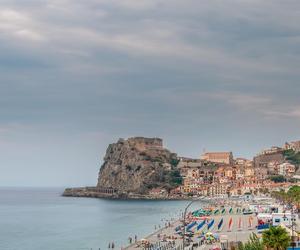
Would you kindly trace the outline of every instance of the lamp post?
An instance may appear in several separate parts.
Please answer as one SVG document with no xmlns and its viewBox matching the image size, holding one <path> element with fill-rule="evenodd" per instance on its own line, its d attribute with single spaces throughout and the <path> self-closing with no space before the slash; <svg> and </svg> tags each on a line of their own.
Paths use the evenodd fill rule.
<svg viewBox="0 0 300 250">
<path fill-rule="evenodd" d="M 295 218 L 294 217 L 294 208 L 292 205 L 291 213 L 292 227 L 292 249 L 294 250 L 295 248 L 294 233 L 294 222 Z"/>
<path fill-rule="evenodd" d="M 201 198 L 190 201 L 186 207 L 185 208 L 183 215 L 183 250 L 184 250 L 185 246 L 185 236 L 186 230 L 185 232 L 186 222 L 186 215 L 189 207 L 194 203 L 199 201 L 203 201 L 205 200 L 205 196 L 204 198 Z"/>
</svg>

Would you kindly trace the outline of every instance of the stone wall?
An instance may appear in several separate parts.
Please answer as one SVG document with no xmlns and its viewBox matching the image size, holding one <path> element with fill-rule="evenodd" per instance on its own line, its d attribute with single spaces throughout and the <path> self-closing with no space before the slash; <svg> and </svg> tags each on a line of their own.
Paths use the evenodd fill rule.
<svg viewBox="0 0 300 250">
<path fill-rule="evenodd" d="M 265 154 L 259 155 L 255 157 L 254 158 L 254 165 L 256 168 L 263 167 L 267 167 L 268 163 L 273 162 L 281 163 L 284 162 L 284 157 L 282 153 L 274 153 L 272 154 Z"/>
<path fill-rule="evenodd" d="M 129 145 L 134 147 L 140 151 L 143 151 L 151 149 L 163 149 L 163 140 L 159 138 L 154 138 L 136 137 L 132 137 L 134 138 L 130 138 L 126 141 L 128 141 Z"/>
</svg>

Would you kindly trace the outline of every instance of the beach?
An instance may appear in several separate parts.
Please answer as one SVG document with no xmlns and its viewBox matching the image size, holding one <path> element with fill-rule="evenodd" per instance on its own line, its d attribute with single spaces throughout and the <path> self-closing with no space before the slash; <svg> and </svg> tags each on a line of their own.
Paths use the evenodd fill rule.
<svg viewBox="0 0 300 250">
<path fill-rule="evenodd" d="M 202 249 L 209 249 L 213 246 L 217 246 L 221 247 L 221 244 L 229 244 L 232 242 L 246 242 L 249 238 L 249 237 L 253 232 L 257 232 L 256 228 L 257 224 L 257 220 L 254 214 L 250 214 L 236 213 L 236 208 L 232 208 L 232 213 L 229 213 L 230 207 L 225 208 L 226 212 L 227 213 L 208 216 L 205 216 L 205 219 L 198 219 L 198 226 L 202 220 L 207 220 L 207 221 L 201 230 L 196 230 L 195 227 L 191 231 L 196 232 L 192 238 L 193 243 L 200 244 Z M 153 249 L 178 249 L 182 248 L 183 242 L 182 236 L 178 234 L 176 229 L 183 225 L 182 219 L 179 219 L 172 222 L 165 227 L 158 230 L 135 243 L 125 248 L 126 250 L 142 249 L 146 247 L 141 243 L 147 241 L 148 241 L 150 246 L 153 246 Z M 206 234 L 210 233 L 218 236 L 218 240 L 212 243 L 201 242 L 200 237 L 201 234 Z M 207 231 L 208 224 L 213 221 L 212 227 Z M 187 224 L 187 229 L 192 223 L 191 218 Z M 218 227 L 222 219 L 223 223 L 219 229 Z M 217 208 L 214 211 L 218 209 L 221 211 L 222 208 Z"/>
</svg>

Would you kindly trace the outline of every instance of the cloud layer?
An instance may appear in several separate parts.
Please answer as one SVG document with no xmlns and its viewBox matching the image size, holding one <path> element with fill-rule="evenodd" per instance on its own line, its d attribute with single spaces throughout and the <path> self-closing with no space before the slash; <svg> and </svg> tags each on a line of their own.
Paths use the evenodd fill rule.
<svg viewBox="0 0 300 250">
<path fill-rule="evenodd" d="M 264 1 L 260 0 L 244 1 L 230 0 L 225 2 L 216 0 L 202 1 L 190 0 L 184 1 L 170 0 L 75 0 L 27 0 L 3 0 L 0 4 L 0 146 L 3 150 L 0 185 L 50 185 L 55 181 L 55 185 L 92 185 L 96 180 L 96 174 L 107 144 L 121 137 L 139 135 L 163 137 L 170 148 L 182 154 L 197 157 L 204 147 L 208 150 L 233 150 L 235 154 L 250 157 L 263 147 L 281 143 L 290 139 L 299 139 L 300 109 L 299 97 L 300 91 L 299 77 L 300 5 L 298 0 L 276 1 Z"/>
</svg>

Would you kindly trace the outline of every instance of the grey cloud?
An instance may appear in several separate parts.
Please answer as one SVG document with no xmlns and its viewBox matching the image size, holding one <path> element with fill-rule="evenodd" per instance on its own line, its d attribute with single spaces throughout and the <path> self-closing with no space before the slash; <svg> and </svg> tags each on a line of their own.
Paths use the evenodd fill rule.
<svg viewBox="0 0 300 250">
<path fill-rule="evenodd" d="M 86 174 L 79 182 L 75 174 L 68 177 L 64 171 L 72 166 L 81 173 L 85 171 L 85 165 L 94 165 L 88 170 L 97 172 L 99 158 L 104 152 L 106 144 L 120 137 L 139 135 L 163 137 L 171 148 L 181 154 L 197 156 L 203 148 L 229 149 L 250 156 L 262 147 L 297 137 L 299 122 L 299 30 L 299 1 L 264 1 L 260 0 L 244 1 L 231 0 L 227 1 L 131 0 L 118 1 L 106 0 L 77 1 L 65 0 L 2 0 L 0 5 L 0 138 L 2 147 L 10 157 L 28 142 L 28 150 L 21 155 L 27 159 L 32 173 L 40 166 L 51 176 L 55 175 L 50 166 L 55 165 L 54 169 L 59 172 L 63 169 L 60 182 L 72 185 L 91 184 L 91 175 Z M 2 162 L 16 169 L 21 169 L 17 160 L 2 156 Z M 30 178 L 24 171 L 23 185 L 27 183 L 25 176 L 36 185 L 40 184 L 38 176 Z M 41 157 L 35 161 L 31 154 L 38 146 Z M 7 173 L 9 180 L 4 183 L 15 183 L 13 172 Z M 88 161 L 92 154 L 97 154 L 97 160 Z M 64 158 L 62 152 L 70 147 L 68 155 Z M 59 155 L 57 162 L 48 152 Z M 44 166 L 41 162 L 52 162 Z M 264 136 L 264 146 L 260 139 Z"/>
</svg>

